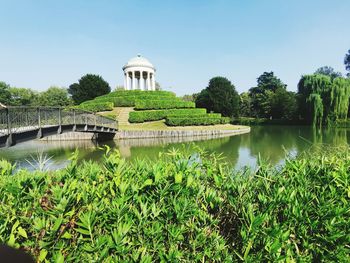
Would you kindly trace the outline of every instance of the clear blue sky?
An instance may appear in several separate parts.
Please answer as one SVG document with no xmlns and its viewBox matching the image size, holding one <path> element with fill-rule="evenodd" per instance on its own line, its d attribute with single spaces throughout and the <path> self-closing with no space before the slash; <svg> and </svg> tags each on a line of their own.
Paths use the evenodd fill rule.
<svg viewBox="0 0 350 263">
<path fill-rule="evenodd" d="M 319 66 L 330 65 L 338 71 L 344 72 L 343 58 L 350 46 L 349 0 L 251 0 L 247 1 L 239 0 L 179 0 L 175 1 L 159 0 L 135 1 L 73 0 L 29 0 L 25 1 L 7 0 L 0 0 L 1 21 L 0 26 L 0 79 L 14 86 L 43 90 L 51 85 L 68 86 L 79 79 L 83 74 L 90 73 L 100 74 L 113 87 L 123 84 L 122 66 L 139 52 L 151 61 L 157 68 L 157 79 L 163 88 L 172 90 L 180 95 L 197 92 L 206 87 L 209 79 L 214 76 L 225 76 L 233 82 L 239 92 L 245 91 L 256 84 L 256 78 L 265 71 L 273 71 L 287 84 L 289 90 L 296 90 L 296 85 L 301 75 L 314 72 Z"/>
</svg>

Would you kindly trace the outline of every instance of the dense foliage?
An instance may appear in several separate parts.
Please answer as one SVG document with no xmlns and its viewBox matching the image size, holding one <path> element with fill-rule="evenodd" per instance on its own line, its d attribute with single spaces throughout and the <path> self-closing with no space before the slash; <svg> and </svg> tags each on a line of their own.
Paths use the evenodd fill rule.
<svg viewBox="0 0 350 263">
<path fill-rule="evenodd" d="M 111 102 L 96 102 L 88 101 L 88 102 L 80 104 L 79 106 L 76 106 L 76 108 L 88 111 L 94 112 L 109 111 L 113 110 L 113 103 Z"/>
<path fill-rule="evenodd" d="M 166 122 L 165 123 L 169 126 L 188 126 L 209 125 L 226 124 L 230 122 L 230 118 L 228 117 L 221 117 L 221 113 L 220 115 L 216 115 L 206 114 L 207 115 L 193 116 L 170 116 L 166 118 Z"/>
<path fill-rule="evenodd" d="M 299 102 L 299 110 L 302 117 L 306 120 L 315 125 L 329 124 L 339 119 L 346 119 L 348 114 L 350 94 L 350 80 L 339 77 L 333 79 L 329 76 L 318 74 L 306 75 L 302 77 L 298 84 Z"/>
<path fill-rule="evenodd" d="M 164 119 L 168 116 L 174 115 L 179 116 L 193 116 L 206 114 L 206 109 L 200 108 L 195 108 L 191 109 L 177 109 L 155 110 L 150 110 L 138 111 L 130 112 L 129 115 L 129 122 L 134 123 L 139 123 L 149 121 L 154 121 Z"/>
<path fill-rule="evenodd" d="M 350 48 L 345 56 L 344 61 L 344 62 L 346 70 L 349 71 L 347 75 L 349 78 L 350 76 Z"/>
<path fill-rule="evenodd" d="M 293 119 L 295 117 L 297 110 L 297 103 L 295 94 L 286 90 L 286 86 L 280 79 L 275 76 L 273 72 L 264 72 L 257 80 L 257 86 L 250 89 L 249 94 L 250 115 L 242 115 L 247 117 L 250 116 L 261 118 Z M 249 113 L 247 106 L 248 98 L 241 96 L 241 100 L 245 103 L 246 113 Z"/>
<path fill-rule="evenodd" d="M 96 97 L 109 93 L 111 89 L 109 85 L 101 76 L 97 75 L 89 74 L 85 75 L 79 79 L 78 83 L 75 83 L 69 86 L 68 92 L 71 94 L 73 101 L 77 104 L 79 104 L 85 101 L 93 99 Z"/>
<path fill-rule="evenodd" d="M 115 107 L 134 107 L 137 100 L 167 100 L 171 99 L 176 100 L 180 100 L 174 93 L 166 91 L 151 91 L 131 90 L 117 90 L 108 94 L 96 97 L 93 101 L 104 102 L 112 102 Z"/>
<path fill-rule="evenodd" d="M 0 82 L 0 103 L 10 106 L 66 106 L 71 104 L 71 99 L 69 98 L 67 89 L 59 87 L 53 86 L 44 91 L 40 92 L 33 91 L 32 89 L 26 88 L 22 88 L 12 87 L 4 82 Z"/>
<path fill-rule="evenodd" d="M 203 153 L 192 155 L 184 154 L 174 151 L 164 154 L 155 162 L 142 161 L 128 164 L 115 153 L 108 152 L 102 163 L 83 162 L 78 164 L 76 158 L 63 170 L 44 172 L 15 171 L 15 167 L 4 161 L 0 162 L 0 241 L 27 251 L 39 261 L 60 262 L 87 261 L 148 262 L 230 262 L 234 261 L 261 262 L 348 262 L 350 253 L 349 243 L 350 207 L 349 198 L 350 150 L 346 149 L 320 149 L 319 154 L 306 155 L 296 160 L 287 160 L 283 167 L 276 169 L 261 164 L 254 172 L 247 170 L 232 172 L 232 169 L 214 156 L 207 156 Z"/>
<path fill-rule="evenodd" d="M 324 66 L 320 68 L 315 71 L 315 74 L 319 74 L 324 75 L 331 77 L 331 79 L 337 78 L 338 77 L 342 77 L 342 74 L 340 72 L 336 72 L 333 67 L 328 66 Z"/>
<path fill-rule="evenodd" d="M 195 106 L 196 106 L 194 102 L 178 100 L 174 99 L 166 99 L 168 100 L 162 99 L 164 100 L 137 100 L 135 104 L 135 109 L 138 110 L 149 110 L 156 109 L 154 110 L 161 109 L 172 109 L 191 108 L 195 108 Z"/>
<path fill-rule="evenodd" d="M 10 103 L 11 98 L 11 94 L 9 90 L 10 89 L 10 85 L 7 84 L 7 83 L 0 81 L 0 103 L 7 105 L 11 104 Z"/>
<path fill-rule="evenodd" d="M 239 96 L 233 84 L 227 79 L 223 77 L 213 77 L 209 82 L 208 87 L 204 89 L 197 95 L 195 100 L 196 106 L 201 108 L 205 108 L 209 111 L 214 111 L 212 112 L 220 113 L 224 116 L 230 117 L 238 115 L 239 111 Z"/>
</svg>

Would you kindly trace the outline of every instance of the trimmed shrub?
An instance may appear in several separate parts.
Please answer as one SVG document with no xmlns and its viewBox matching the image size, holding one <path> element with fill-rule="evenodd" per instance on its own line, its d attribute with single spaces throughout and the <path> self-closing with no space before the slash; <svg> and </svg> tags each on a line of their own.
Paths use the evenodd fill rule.
<svg viewBox="0 0 350 263">
<path fill-rule="evenodd" d="M 206 114 L 206 109 L 200 108 L 194 108 L 192 109 L 177 109 L 155 110 L 135 111 L 129 113 L 129 122 L 134 123 L 141 123 L 147 121 L 154 121 L 164 119 L 168 116 L 173 115 L 177 115 L 190 116 L 201 115 Z"/>
<path fill-rule="evenodd" d="M 204 118 L 208 117 L 213 118 L 222 118 L 222 115 L 219 113 L 208 113 L 204 114 L 193 114 L 195 115 L 191 114 L 190 116 L 186 114 L 187 115 L 181 114 L 170 114 L 166 117 L 179 118 L 190 118 L 194 117 L 199 118 Z"/>
<path fill-rule="evenodd" d="M 105 96 L 114 97 L 118 97 L 137 96 L 156 96 L 171 97 L 175 97 L 176 95 L 175 93 L 168 91 L 150 91 L 132 90 L 122 90 L 118 91 L 115 91 L 105 95 L 99 97 L 107 97 Z"/>
<path fill-rule="evenodd" d="M 167 126 L 190 126 L 207 125 L 226 124 L 230 122 L 230 118 L 226 117 L 217 118 L 217 117 L 199 117 L 193 116 L 195 117 L 182 117 L 184 118 L 178 117 L 167 117 L 166 122 Z"/>
<path fill-rule="evenodd" d="M 179 100 L 169 99 L 167 100 L 146 100 L 148 101 L 142 100 L 137 100 L 135 104 L 135 109 L 139 110 L 152 109 L 170 109 L 189 108 L 195 108 L 195 103 L 193 102 Z"/>
<path fill-rule="evenodd" d="M 169 99 L 169 97 L 155 96 L 150 96 L 144 95 L 146 96 L 136 96 L 116 97 L 107 97 L 95 99 L 94 101 L 104 101 L 113 102 L 114 106 L 117 107 L 134 107 L 136 103 L 137 100 L 145 101 L 152 100 L 162 101 L 163 100 L 168 101 Z M 175 97 L 170 100 L 175 101 L 180 101 L 180 99 Z"/>
<path fill-rule="evenodd" d="M 113 109 L 113 103 L 111 102 L 96 102 L 94 103 L 90 101 L 88 103 L 86 102 L 81 104 L 76 108 L 80 109 L 93 112 L 108 111 L 114 110 Z"/>
</svg>

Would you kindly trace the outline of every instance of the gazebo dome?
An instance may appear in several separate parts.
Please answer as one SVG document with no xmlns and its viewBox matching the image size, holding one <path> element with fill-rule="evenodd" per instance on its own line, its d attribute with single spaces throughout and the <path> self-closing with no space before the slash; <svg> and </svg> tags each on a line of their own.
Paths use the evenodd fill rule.
<svg viewBox="0 0 350 263">
<path fill-rule="evenodd" d="M 154 66 L 150 63 L 148 59 L 145 58 L 140 55 L 138 55 L 135 57 L 130 59 L 127 63 L 123 68 L 123 70 L 130 67 L 146 67 L 154 69 Z"/>
<path fill-rule="evenodd" d="M 155 90 L 155 69 L 153 65 L 145 58 L 140 55 L 135 56 L 137 57 L 132 58 L 127 62 L 123 68 L 124 74 L 124 86 L 125 90 L 133 90 L 137 89 L 142 90 Z"/>
</svg>

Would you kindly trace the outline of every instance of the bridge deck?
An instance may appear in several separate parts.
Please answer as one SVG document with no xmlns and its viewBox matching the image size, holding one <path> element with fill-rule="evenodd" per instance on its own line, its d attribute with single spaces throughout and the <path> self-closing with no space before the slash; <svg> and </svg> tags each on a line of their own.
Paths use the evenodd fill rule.
<svg viewBox="0 0 350 263">
<path fill-rule="evenodd" d="M 56 134 L 73 131 L 76 132 L 91 132 L 95 134 L 96 139 L 113 138 L 117 130 L 117 121 L 90 112 L 74 109 L 52 108 L 17 107 L 8 107 L 10 108 L 0 109 L 0 147 L 11 146 L 17 143 Z"/>
</svg>

